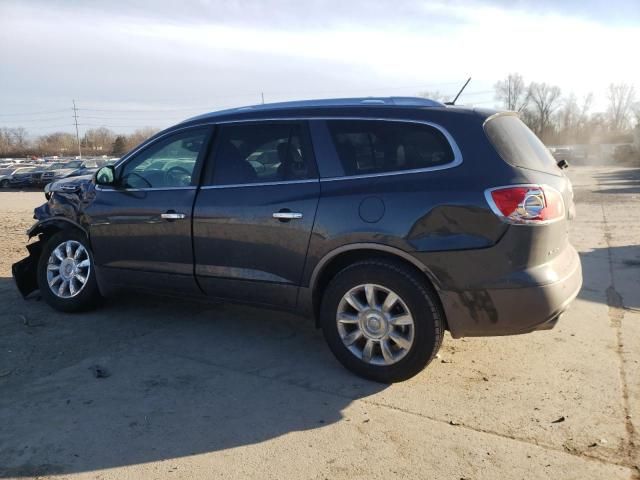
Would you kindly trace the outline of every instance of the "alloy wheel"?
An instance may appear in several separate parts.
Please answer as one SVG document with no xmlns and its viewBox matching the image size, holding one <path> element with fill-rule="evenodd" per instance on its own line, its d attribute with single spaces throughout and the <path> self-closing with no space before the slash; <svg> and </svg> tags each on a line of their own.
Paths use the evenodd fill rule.
<svg viewBox="0 0 640 480">
<path fill-rule="evenodd" d="M 362 284 L 351 289 L 344 295 L 339 303 L 336 316 L 338 332 L 343 343 L 352 354 L 366 363 L 374 365 L 388 366 L 398 362 L 408 354 L 413 344 L 415 327 L 413 317 L 405 302 L 394 292 L 388 288 L 375 284 Z"/>
<path fill-rule="evenodd" d="M 51 291 L 59 298 L 72 298 L 79 294 L 85 286 L 89 277 L 91 268 L 91 259 L 87 250 L 80 242 L 73 240 L 68 240 L 63 242 L 53 249 L 49 257 L 47 267 L 47 282 Z"/>
</svg>

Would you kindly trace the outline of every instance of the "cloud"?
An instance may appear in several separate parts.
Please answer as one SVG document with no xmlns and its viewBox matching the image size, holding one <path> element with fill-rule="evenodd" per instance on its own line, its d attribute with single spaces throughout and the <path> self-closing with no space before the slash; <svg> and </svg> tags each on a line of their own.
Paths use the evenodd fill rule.
<svg viewBox="0 0 640 480">
<path fill-rule="evenodd" d="M 0 7 L 0 41 L 3 61 L 0 65 L 0 103 L 9 111 L 33 111 L 59 108 L 75 97 L 81 106 L 93 109 L 93 122 L 116 125 L 151 124 L 162 126 L 203 111 L 258 102 L 263 91 L 269 101 L 314 97 L 376 95 L 412 95 L 428 89 L 453 94 L 469 73 L 475 78 L 462 100 L 492 106 L 492 84 L 513 70 L 522 73 L 527 81 L 548 81 L 580 95 L 593 90 L 602 103 L 607 83 L 623 81 L 640 85 L 640 72 L 628 52 L 640 36 L 639 26 L 593 20 L 593 15 L 572 15 L 567 3 L 519 2 L 508 8 L 501 2 L 392 2 L 363 1 L 299 2 L 280 0 L 268 2 L 223 2 L 201 1 L 181 5 L 163 0 L 151 3 L 134 1 L 92 3 L 55 0 L 28 4 L 5 2 Z M 54 126 L 27 116 L 22 119 L 29 130 Z"/>
</svg>

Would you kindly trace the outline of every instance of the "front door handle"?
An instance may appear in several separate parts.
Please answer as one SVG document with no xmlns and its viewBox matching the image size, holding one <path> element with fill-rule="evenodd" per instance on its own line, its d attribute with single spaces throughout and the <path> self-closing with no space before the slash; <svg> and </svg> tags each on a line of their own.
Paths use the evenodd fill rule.
<svg viewBox="0 0 640 480">
<path fill-rule="evenodd" d="M 299 212 L 292 212 L 288 210 L 281 210 L 281 211 L 273 213 L 273 218 L 283 221 L 286 221 L 294 219 L 299 219 L 303 218 L 303 214 Z"/>
<path fill-rule="evenodd" d="M 161 214 L 161 218 L 167 220 L 172 220 L 183 219 L 187 216 L 183 213 L 179 213 L 171 211 Z"/>
</svg>

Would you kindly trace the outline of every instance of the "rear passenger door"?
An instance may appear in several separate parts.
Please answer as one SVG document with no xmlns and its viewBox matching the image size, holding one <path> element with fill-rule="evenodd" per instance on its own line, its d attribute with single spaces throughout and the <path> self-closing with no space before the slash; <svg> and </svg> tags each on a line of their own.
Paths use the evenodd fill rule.
<svg viewBox="0 0 640 480">
<path fill-rule="evenodd" d="M 199 191 L 194 210 L 193 237 L 197 280 L 208 296 L 254 303 L 274 304 L 287 308 L 295 307 L 298 288 L 302 274 L 319 195 L 319 180 L 305 122 L 277 121 L 271 122 L 222 124 L 217 130 L 213 156 L 208 162 L 205 183 Z"/>
</svg>

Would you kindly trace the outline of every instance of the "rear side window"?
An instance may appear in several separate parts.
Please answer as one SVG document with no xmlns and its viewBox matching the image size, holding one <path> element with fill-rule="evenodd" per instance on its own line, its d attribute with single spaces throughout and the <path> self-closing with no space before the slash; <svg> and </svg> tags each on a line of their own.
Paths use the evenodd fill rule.
<svg viewBox="0 0 640 480">
<path fill-rule="evenodd" d="M 403 122 L 372 120 L 329 120 L 327 124 L 338 155 L 346 175 L 370 174 L 441 166 L 453 162 L 454 154 L 449 143 L 443 134 L 435 128 L 424 124 Z"/>
<path fill-rule="evenodd" d="M 317 177 L 314 163 L 304 140 L 301 125 L 297 123 L 265 123 L 263 124 L 247 124 L 223 125 L 220 129 L 214 164 L 214 184 L 223 185 L 303 180 Z"/>
<path fill-rule="evenodd" d="M 514 166 L 560 175 L 560 171 L 555 160 L 547 148 L 531 130 L 515 115 L 502 115 L 490 119 L 486 122 L 484 128 L 487 136 L 503 160 Z"/>
</svg>

